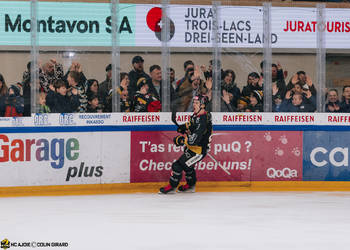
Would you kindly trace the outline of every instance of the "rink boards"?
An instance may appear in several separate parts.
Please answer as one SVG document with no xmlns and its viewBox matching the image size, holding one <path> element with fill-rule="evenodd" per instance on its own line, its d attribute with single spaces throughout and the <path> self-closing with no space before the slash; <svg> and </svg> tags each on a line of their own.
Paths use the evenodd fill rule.
<svg viewBox="0 0 350 250">
<path fill-rule="evenodd" d="M 29 195 L 145 192 L 156 192 L 157 188 L 167 182 L 170 175 L 172 163 L 183 153 L 183 149 L 174 145 L 172 139 L 176 134 L 175 127 L 170 120 L 170 113 L 118 114 L 36 114 L 27 118 L 0 118 L 0 196 Z M 350 132 L 348 125 L 349 117 L 345 114 L 332 115 L 328 114 L 259 113 L 213 113 L 214 130 L 209 155 L 196 165 L 197 176 L 199 181 L 197 191 L 204 191 L 321 190 L 350 190 L 349 146 Z M 176 118 L 180 124 L 188 120 L 189 114 L 182 113 Z"/>
</svg>

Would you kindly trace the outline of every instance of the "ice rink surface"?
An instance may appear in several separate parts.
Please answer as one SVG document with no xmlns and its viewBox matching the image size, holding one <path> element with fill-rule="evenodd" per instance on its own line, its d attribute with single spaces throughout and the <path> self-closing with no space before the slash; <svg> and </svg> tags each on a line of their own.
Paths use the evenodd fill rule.
<svg viewBox="0 0 350 250">
<path fill-rule="evenodd" d="M 168 195 L 144 194 L 82 196 L 0 198 L 0 240 L 6 238 L 11 242 L 68 242 L 70 247 L 52 248 L 37 248 L 40 249 L 64 249 L 85 250 L 89 249 L 108 250 L 148 249 L 152 250 L 237 249 L 326 249 L 350 249 L 350 193 L 336 192 L 283 192 L 235 192 L 231 193 L 201 193 Z M 9 248 L 13 249 L 31 249 L 29 248 Z"/>
</svg>

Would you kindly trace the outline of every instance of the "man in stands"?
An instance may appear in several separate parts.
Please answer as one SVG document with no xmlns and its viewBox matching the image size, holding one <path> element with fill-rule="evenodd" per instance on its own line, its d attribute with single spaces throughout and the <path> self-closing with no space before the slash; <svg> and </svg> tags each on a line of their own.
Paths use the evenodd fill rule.
<svg viewBox="0 0 350 250">
<path fill-rule="evenodd" d="M 150 76 L 144 72 L 144 59 L 140 56 L 136 56 L 132 59 L 132 63 L 133 69 L 128 73 L 130 82 L 128 92 L 129 90 L 129 95 L 132 99 L 137 89 L 137 83 L 140 78 L 146 78 L 146 80 L 150 78 Z"/>
<path fill-rule="evenodd" d="M 331 89 L 327 92 L 326 97 L 327 101 L 326 106 L 326 112 L 341 112 L 340 109 L 340 102 L 338 97 L 338 93 L 337 89 Z"/>
<path fill-rule="evenodd" d="M 188 73 L 194 71 L 194 65 L 193 61 L 189 60 L 188 60 L 184 62 L 184 69 L 185 73 L 184 77 L 177 81 L 176 83 L 177 87 L 176 86 L 176 91 L 178 91 L 178 89 L 188 77 Z"/>
<path fill-rule="evenodd" d="M 110 64 L 106 66 L 105 72 L 106 70 L 106 78 L 99 86 L 98 96 L 99 96 L 103 106 L 104 107 L 108 106 L 107 102 L 107 98 L 111 89 L 112 89 L 112 65 Z"/>
<path fill-rule="evenodd" d="M 350 111 L 350 86 L 348 85 L 347 85 L 343 87 L 342 102 L 340 104 L 340 108 L 341 112 L 345 113 L 349 113 Z"/>
<path fill-rule="evenodd" d="M 162 99 L 162 74 L 161 67 L 158 65 L 152 65 L 150 68 L 150 74 L 151 78 L 149 79 L 147 79 L 147 84 L 149 88 L 149 93 L 158 100 L 161 101 Z M 170 83 L 170 101 L 174 100 L 173 99 L 174 93 L 175 92 L 173 87 Z"/>
<path fill-rule="evenodd" d="M 63 71 L 63 67 L 61 63 L 57 63 L 56 59 L 52 58 L 49 62 L 45 63 L 39 70 L 39 77 L 41 89 L 39 90 L 47 93 L 49 90 L 49 85 L 54 83 L 57 79 L 62 79 L 64 75 Z"/>
<path fill-rule="evenodd" d="M 177 111 L 182 112 L 192 112 L 192 105 L 191 105 L 193 97 L 199 94 L 201 94 L 205 93 L 205 89 L 204 91 L 205 86 L 204 81 L 201 80 L 200 75 L 199 67 L 198 66 L 194 68 L 190 67 L 186 73 L 186 77 L 182 84 L 178 86 L 177 92 L 176 94 L 175 107 Z"/>
<path fill-rule="evenodd" d="M 177 86 L 176 85 L 175 70 L 173 68 L 169 68 L 169 74 L 170 82 L 174 90 L 175 90 Z"/>
<path fill-rule="evenodd" d="M 161 88 L 162 74 L 161 67 L 158 65 L 152 65 L 149 70 L 151 78 L 147 79 L 147 83 L 149 88 L 149 93 L 153 95 L 156 99 L 161 100 Z"/>
<path fill-rule="evenodd" d="M 242 94 L 243 97 L 249 98 L 250 95 L 252 91 L 256 90 L 261 91 L 263 91 L 262 81 L 258 81 L 260 80 L 260 77 L 258 73 L 256 72 L 250 72 L 247 79 L 247 85 L 243 87 Z"/>
</svg>

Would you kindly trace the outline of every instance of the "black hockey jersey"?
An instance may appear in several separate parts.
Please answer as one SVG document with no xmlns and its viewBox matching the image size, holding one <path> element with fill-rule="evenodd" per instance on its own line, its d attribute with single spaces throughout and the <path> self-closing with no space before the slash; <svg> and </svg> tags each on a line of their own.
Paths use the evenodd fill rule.
<svg viewBox="0 0 350 250">
<path fill-rule="evenodd" d="M 193 114 L 190 119 L 186 124 L 186 129 L 190 131 L 188 138 L 185 142 L 186 147 L 190 150 L 197 154 L 206 154 L 208 148 L 208 144 L 210 143 L 212 131 L 212 121 L 211 114 L 206 112 L 206 113 L 199 115 Z"/>
</svg>

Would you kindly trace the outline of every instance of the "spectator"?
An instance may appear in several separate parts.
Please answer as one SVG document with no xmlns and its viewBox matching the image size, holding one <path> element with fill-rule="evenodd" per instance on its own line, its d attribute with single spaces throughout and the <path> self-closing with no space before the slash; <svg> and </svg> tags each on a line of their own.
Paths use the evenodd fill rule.
<svg viewBox="0 0 350 250">
<path fill-rule="evenodd" d="M 27 70 L 23 72 L 22 81 L 23 89 L 24 107 L 24 116 L 31 116 L 31 62 L 28 62 L 27 65 Z"/>
<path fill-rule="evenodd" d="M 101 103 L 103 103 L 102 99 L 99 95 L 99 85 L 97 80 L 95 79 L 90 79 L 86 81 L 87 85 L 87 91 L 86 93 L 88 101 L 90 96 L 97 96 L 99 100 L 98 105 L 98 110 L 103 110 L 104 105 Z M 87 102 L 89 103 L 89 101 Z"/>
<path fill-rule="evenodd" d="M 344 113 L 349 113 L 350 111 L 350 85 L 347 85 L 343 87 L 342 100 L 342 102 L 340 104 L 340 111 Z"/>
<path fill-rule="evenodd" d="M 201 69 L 203 73 L 206 80 L 213 77 L 213 72 L 212 74 L 213 66 L 213 62 L 215 61 L 211 60 L 209 62 L 208 70 L 205 65 L 201 65 Z M 225 73 L 224 72 L 221 66 L 221 61 L 219 60 L 217 61 L 218 67 L 221 71 L 221 80 L 225 79 L 224 78 Z"/>
<path fill-rule="evenodd" d="M 286 90 L 285 76 L 287 76 L 287 71 L 283 71 L 281 64 L 278 61 L 277 64 L 274 64 L 274 62 L 271 66 L 272 84 L 272 98 L 273 98 L 277 95 L 281 96 L 285 96 L 287 89 Z M 263 60 L 260 64 L 260 67 L 262 71 L 261 76 L 260 82 L 263 81 L 263 74 L 265 63 Z M 260 85 L 263 86 L 263 84 Z"/>
<path fill-rule="evenodd" d="M 76 110 L 73 112 L 77 112 L 84 113 L 86 110 L 88 102 L 87 99 L 87 88 L 86 84 L 81 82 L 82 71 L 70 71 L 67 77 L 67 80 L 70 88 L 68 90 L 67 95 L 69 96 L 76 95 L 72 93 L 74 89 L 77 90 L 77 95 L 80 103 Z"/>
<path fill-rule="evenodd" d="M 233 112 L 237 111 L 237 110 L 234 104 L 234 97 L 232 93 L 228 91 L 226 87 L 225 88 L 221 88 L 221 96 L 220 111 L 223 112 Z M 209 102 L 206 106 L 206 110 L 208 111 L 212 111 L 212 82 L 213 84 L 212 78 L 208 78 L 205 83 L 203 88 L 200 91 L 200 93 L 207 96 L 209 101 Z"/>
<path fill-rule="evenodd" d="M 310 102 L 307 103 L 304 101 L 302 93 L 298 92 L 296 92 L 292 95 L 291 96 L 291 91 L 287 91 L 286 96 L 282 103 L 280 107 L 280 111 L 283 112 L 312 112 L 315 110 L 315 106 Z M 306 99 L 311 97 L 311 92 L 309 91 L 307 97 L 306 95 Z"/>
<path fill-rule="evenodd" d="M 294 86 L 292 90 L 288 91 L 287 90 L 287 94 L 292 96 L 296 93 L 298 93 L 302 95 L 304 105 L 305 104 L 309 104 L 309 107 L 314 107 L 314 110 L 310 110 L 307 112 L 314 112 L 316 109 L 316 100 L 315 96 L 313 96 L 311 92 L 308 88 L 308 85 L 303 85 L 303 83 L 301 82 L 297 82 Z"/>
<path fill-rule="evenodd" d="M 128 91 L 128 87 L 130 83 L 129 78 L 127 73 L 123 72 L 120 76 L 120 87 L 118 90 L 118 92 L 120 96 L 120 111 L 123 112 L 132 112 L 133 110 L 133 102 L 130 98 Z"/>
<path fill-rule="evenodd" d="M 161 100 L 161 86 L 162 76 L 161 67 L 158 65 L 152 65 L 149 70 L 151 78 L 147 79 L 147 84 L 149 88 L 149 93 L 153 95 L 156 99 Z"/>
<path fill-rule="evenodd" d="M 90 95 L 94 95 L 98 96 L 99 92 L 99 85 L 97 80 L 95 79 L 91 79 L 87 80 L 87 93 L 86 93 L 89 98 Z"/>
<path fill-rule="evenodd" d="M 133 109 L 132 100 L 131 102 L 130 96 L 126 97 L 125 94 L 128 94 L 129 80 L 128 74 L 124 72 L 123 72 L 121 73 L 120 74 L 120 86 L 117 90 L 117 91 L 120 96 L 120 111 L 123 112 L 131 112 Z M 112 100 L 113 96 L 112 95 L 113 93 L 111 89 L 106 99 L 104 107 L 103 112 L 112 112 Z"/>
<path fill-rule="evenodd" d="M 236 75 L 235 74 L 233 70 L 227 69 L 229 70 L 224 71 L 223 74 L 223 81 L 221 87 L 221 88 L 225 90 L 230 94 L 233 96 L 231 98 L 230 96 L 231 104 L 231 105 L 237 108 L 237 102 L 240 97 L 240 90 L 235 82 Z"/>
<path fill-rule="evenodd" d="M 106 99 L 109 94 L 109 93 L 112 88 L 112 65 L 110 64 L 108 65 L 107 66 L 105 70 L 106 72 L 106 78 L 99 86 L 99 91 L 98 95 L 100 96 L 101 102 L 102 105 L 104 106 L 108 105 L 106 103 Z"/>
<path fill-rule="evenodd" d="M 46 105 L 46 98 L 47 94 L 45 92 L 41 92 L 40 94 L 39 92 L 39 111 L 37 112 L 42 113 L 51 113 L 51 112 L 50 108 Z"/>
<path fill-rule="evenodd" d="M 79 73 L 79 80 L 78 85 L 85 85 L 87 89 L 87 82 L 86 84 L 87 79 L 84 74 L 82 68 L 81 64 L 78 62 L 72 62 L 72 63 L 68 70 L 63 78 L 66 83 L 68 84 L 68 80 L 67 79 L 70 72 L 74 71 Z"/>
<path fill-rule="evenodd" d="M 1 97 L 0 100 L 0 112 L 1 116 L 8 117 L 19 117 L 23 116 L 24 106 L 24 102 L 23 97 L 20 96 L 20 91 L 17 86 L 13 85 L 12 85 L 8 88 L 8 92 L 7 95 Z"/>
<path fill-rule="evenodd" d="M 20 93 L 20 96 L 24 97 L 23 96 L 23 83 L 21 82 L 17 82 L 15 86 L 19 89 Z"/>
<path fill-rule="evenodd" d="M 312 80 L 310 76 L 306 75 L 307 74 L 303 71 L 298 71 L 291 79 L 288 84 L 287 86 L 287 90 L 291 90 L 297 82 L 299 82 L 301 83 L 303 88 L 308 88 L 311 92 L 313 96 L 316 96 L 316 89 L 312 82 Z"/>
<path fill-rule="evenodd" d="M 253 90 L 250 95 L 249 99 L 249 103 L 246 108 L 245 111 L 248 112 L 263 112 L 263 91 Z"/>
<path fill-rule="evenodd" d="M 236 107 L 233 104 L 233 102 L 234 98 L 232 93 L 227 91 L 224 89 L 222 89 L 221 92 L 222 92 L 221 103 L 221 112 L 233 112 L 237 111 Z"/>
<path fill-rule="evenodd" d="M 191 105 L 193 97 L 199 94 L 203 94 L 205 92 L 204 89 L 204 83 L 200 78 L 200 72 L 198 67 L 194 70 L 190 67 L 187 72 L 185 81 L 180 85 L 178 87 L 176 102 L 176 110 L 180 112 L 191 112 L 192 110 L 192 105 Z M 211 87 L 208 87 L 207 90 L 211 92 Z M 210 98 L 210 94 L 209 92 L 209 96 Z"/>
<path fill-rule="evenodd" d="M 87 111 L 89 113 L 95 113 L 99 112 L 98 113 L 102 112 L 102 111 L 99 104 L 99 99 L 97 94 L 92 94 L 88 96 L 88 100 Z"/>
<path fill-rule="evenodd" d="M 184 62 L 184 69 L 185 73 L 184 77 L 177 81 L 175 90 L 178 91 L 179 88 L 182 84 L 188 77 L 188 73 L 194 71 L 194 65 L 193 61 L 189 60 L 188 60 Z"/>
<path fill-rule="evenodd" d="M 66 83 L 62 80 L 58 79 L 55 83 L 56 84 L 51 84 L 49 89 L 50 89 L 46 97 L 46 103 L 50 109 L 52 113 L 71 113 L 76 112 L 80 104 L 78 93 L 78 91 L 75 87 L 71 89 L 71 94 L 72 95 L 68 96 L 68 91 L 66 87 Z"/>
<path fill-rule="evenodd" d="M 287 90 L 285 81 L 284 77 L 284 73 L 281 65 L 278 61 L 277 66 L 276 64 L 272 64 L 272 69 L 271 67 L 272 73 L 272 98 L 273 98 L 278 95 L 281 96 L 285 96 Z"/>
<path fill-rule="evenodd" d="M 122 87 L 124 89 L 128 89 L 130 82 L 128 74 L 125 72 L 121 72 L 120 75 L 120 87 Z"/>
<path fill-rule="evenodd" d="M 174 90 L 176 90 L 177 85 L 176 84 L 177 80 L 176 82 L 175 74 L 175 70 L 172 68 L 170 68 L 169 71 L 170 84 L 171 84 Z"/>
<path fill-rule="evenodd" d="M 151 78 L 146 80 L 149 87 L 149 93 L 153 95 L 156 99 L 161 101 L 162 99 L 162 74 L 161 67 L 158 65 L 152 65 L 150 68 L 150 74 Z M 170 85 L 170 101 L 172 102 L 174 98 L 175 92 L 171 84 Z"/>
<path fill-rule="evenodd" d="M 247 106 L 248 106 L 249 101 L 250 100 L 245 97 L 241 96 L 237 102 L 237 112 L 245 112 Z"/>
<path fill-rule="evenodd" d="M 138 91 L 137 84 L 138 80 L 141 78 L 146 78 L 146 80 L 150 78 L 150 76 L 144 72 L 144 59 L 140 56 L 135 56 L 134 58 L 133 56 L 132 63 L 133 68 L 129 73 L 129 78 L 130 82 L 129 87 L 129 95 L 131 99 L 132 99 L 136 91 Z"/>
<path fill-rule="evenodd" d="M 6 96 L 8 93 L 8 88 L 6 84 L 5 80 L 2 74 L 0 74 L 0 98 Z"/>
<path fill-rule="evenodd" d="M 128 93 L 128 89 L 122 89 L 120 95 L 120 101 L 121 105 L 120 108 L 121 112 L 132 112 L 133 110 L 133 103 L 130 99 Z"/>
<path fill-rule="evenodd" d="M 137 86 L 138 90 L 135 95 L 134 97 L 135 101 L 134 100 L 135 106 L 135 112 L 159 112 L 161 109 L 161 104 L 159 100 L 158 100 L 153 96 L 149 93 L 149 86 L 148 86 L 146 78 L 140 78 L 137 83 Z"/>
<path fill-rule="evenodd" d="M 28 62 L 27 65 L 27 69 L 23 72 L 22 77 L 22 82 L 28 82 L 26 81 L 30 82 L 31 76 L 31 62 Z"/>
<path fill-rule="evenodd" d="M 273 99 L 272 108 L 272 112 L 280 112 L 280 108 L 282 104 L 282 102 L 284 98 L 283 98 L 278 94 L 274 96 Z"/>
<path fill-rule="evenodd" d="M 261 91 L 263 91 L 262 81 L 260 81 L 260 77 L 258 73 L 256 72 L 252 72 L 248 75 L 247 84 L 244 88 L 243 86 L 242 95 L 243 96 L 249 98 L 250 95 L 252 91 L 256 90 Z"/>
<path fill-rule="evenodd" d="M 335 89 L 331 89 L 327 92 L 326 97 L 327 101 L 326 106 L 326 112 L 341 112 L 340 107 L 340 103 L 338 95 L 338 91 Z"/>
<path fill-rule="evenodd" d="M 42 67 L 43 68 L 39 68 L 39 77 L 41 89 L 40 88 L 41 93 L 43 91 L 47 93 L 49 89 L 49 85 L 54 83 L 57 80 L 63 78 L 64 74 L 63 73 L 63 68 L 62 64 L 58 63 L 57 63 L 56 59 L 52 58 L 49 62 L 45 63 Z M 29 70 L 30 73 L 30 68 Z M 27 67 L 28 68 L 28 64 Z"/>
</svg>

